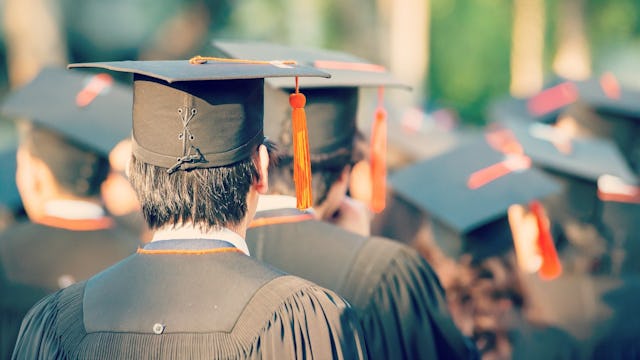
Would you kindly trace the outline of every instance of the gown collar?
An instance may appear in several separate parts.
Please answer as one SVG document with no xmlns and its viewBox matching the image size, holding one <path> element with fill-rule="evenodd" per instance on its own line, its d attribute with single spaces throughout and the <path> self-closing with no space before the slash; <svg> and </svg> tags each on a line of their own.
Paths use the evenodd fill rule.
<svg viewBox="0 0 640 360">
<path fill-rule="evenodd" d="M 158 230 L 154 233 L 152 240 L 150 244 L 171 241 L 171 244 L 184 244 L 184 246 L 194 246 L 189 244 L 193 243 L 204 244 L 209 243 L 208 240 L 225 242 L 238 249 L 248 256 L 250 255 L 245 239 L 233 231 L 227 228 L 215 229 L 208 231 L 204 231 L 190 224 L 168 228 L 169 227 Z M 161 245 L 152 245 L 154 247 Z"/>
</svg>

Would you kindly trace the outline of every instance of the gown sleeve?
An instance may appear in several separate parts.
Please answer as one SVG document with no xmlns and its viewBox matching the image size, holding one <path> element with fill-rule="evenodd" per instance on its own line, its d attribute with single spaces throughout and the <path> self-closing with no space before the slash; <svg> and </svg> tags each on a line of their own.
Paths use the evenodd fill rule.
<svg viewBox="0 0 640 360">
<path fill-rule="evenodd" d="M 368 272 L 367 276 L 354 272 L 346 285 L 354 290 L 352 305 L 358 312 L 367 343 L 368 354 L 371 359 L 415 359 L 436 358 L 459 359 L 478 359 L 479 354 L 473 342 L 462 334 L 453 321 L 448 310 L 443 288 L 431 267 L 417 252 L 407 246 L 384 239 L 375 238 L 370 241 L 378 243 L 364 249 L 360 259 L 364 259 L 371 265 L 356 267 Z M 380 276 L 371 276 L 376 273 Z"/>
<path fill-rule="evenodd" d="M 57 316 L 57 302 L 59 295 L 59 291 L 44 298 L 30 309 L 23 320 L 13 352 L 12 359 L 16 360 L 21 359 L 57 359 L 62 357 L 60 353 L 61 347 L 56 334 L 56 329 L 55 325 Z"/>
<path fill-rule="evenodd" d="M 294 292 L 283 301 L 261 333 L 251 352 L 251 358 L 284 359 L 366 359 L 366 352 L 363 338 L 355 314 L 346 302 L 332 291 L 311 285 Z"/>
</svg>

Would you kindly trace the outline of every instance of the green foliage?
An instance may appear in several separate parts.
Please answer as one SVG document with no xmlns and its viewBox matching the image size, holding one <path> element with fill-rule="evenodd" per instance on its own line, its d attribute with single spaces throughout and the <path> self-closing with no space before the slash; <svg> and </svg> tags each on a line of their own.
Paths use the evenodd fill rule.
<svg viewBox="0 0 640 360">
<path fill-rule="evenodd" d="M 463 122 L 477 125 L 484 123 L 483 112 L 488 102 L 497 96 L 508 93 L 512 10 L 512 0 L 432 0 L 430 66 L 428 82 L 429 100 L 441 105 L 455 108 L 459 113 Z"/>
</svg>

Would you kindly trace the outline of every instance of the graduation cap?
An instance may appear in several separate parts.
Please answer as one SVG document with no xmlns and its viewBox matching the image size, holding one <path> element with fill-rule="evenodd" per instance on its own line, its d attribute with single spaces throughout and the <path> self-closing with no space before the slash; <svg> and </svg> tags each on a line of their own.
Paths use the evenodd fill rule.
<svg viewBox="0 0 640 360">
<path fill-rule="evenodd" d="M 519 120 L 522 121 L 539 121 L 547 123 L 553 123 L 560 114 L 578 101 L 580 94 L 579 88 L 574 82 L 561 78 L 557 78 L 546 85 L 544 89 L 532 96 L 527 98 L 516 98 L 509 96 L 501 98 L 493 102 L 489 107 L 488 114 L 489 118 L 501 121 Z"/>
<path fill-rule="evenodd" d="M 587 223 L 596 223 L 597 217 L 596 181 L 602 175 L 607 174 L 616 176 L 630 182 L 634 182 L 636 177 L 626 163 L 617 147 L 610 140 L 595 138 L 582 138 L 572 137 L 552 126 L 540 123 L 509 122 L 504 124 L 493 124 L 498 126 L 488 132 L 496 138 L 503 138 L 503 143 L 514 142 L 521 146 L 525 154 L 530 157 L 535 165 L 545 170 L 565 185 L 564 190 L 555 197 L 549 200 L 549 210 L 554 212 L 553 217 L 562 221 L 563 217 L 569 215 Z"/>
<path fill-rule="evenodd" d="M 69 68 L 101 68 L 114 71 L 132 73 L 134 90 L 132 149 L 134 156 L 143 162 L 167 169 L 169 173 L 182 170 L 226 166 L 250 157 L 256 147 L 264 141 L 263 130 L 263 104 L 264 78 L 275 77 L 297 77 L 308 76 L 328 77 L 329 75 L 318 70 L 297 65 L 293 62 L 223 59 L 196 56 L 190 60 L 178 61 L 129 61 L 70 64 Z M 304 96 L 298 92 L 298 88 L 294 85 L 296 93 L 292 95 L 294 125 L 299 127 L 302 122 L 295 119 L 303 114 Z M 300 148 L 303 159 L 305 147 L 303 143 Z M 298 207 L 306 207 L 306 202 Z"/>
<path fill-rule="evenodd" d="M 393 190 L 398 196 L 422 209 L 429 215 L 435 240 L 447 255 L 456 258 L 464 254 L 471 254 L 475 261 L 500 254 L 513 247 L 513 241 L 507 214 L 510 207 L 515 204 L 529 205 L 533 200 L 542 198 L 559 190 L 559 186 L 550 178 L 540 171 L 531 167 L 530 159 L 522 155 L 508 155 L 496 150 L 483 139 L 478 139 L 435 157 L 409 166 L 394 173 L 390 178 Z"/>
<path fill-rule="evenodd" d="M 616 143 L 628 161 L 638 174 L 640 171 L 640 101 L 640 92 L 629 89 L 619 84 L 617 78 L 610 73 L 605 73 L 598 77 L 579 83 L 581 104 L 590 109 L 590 114 L 582 117 L 577 117 L 576 121 L 592 135 L 610 139 Z"/>
<path fill-rule="evenodd" d="M 116 83 L 111 76 L 105 73 L 91 74 L 84 72 L 74 72 L 61 68 L 48 67 L 42 70 L 33 81 L 7 95 L 2 106 L 2 112 L 8 116 L 26 118 L 38 125 L 57 133 L 102 155 L 106 156 L 115 145 L 130 134 L 130 126 L 132 99 L 130 87 Z"/>
<path fill-rule="evenodd" d="M 358 104 L 358 89 L 364 87 L 378 88 L 378 106 L 376 110 L 371 139 L 372 209 L 377 212 L 382 211 L 385 205 L 386 183 L 386 112 L 383 105 L 383 87 L 397 87 L 409 89 L 409 87 L 396 78 L 382 66 L 343 52 L 305 47 L 293 47 L 277 44 L 257 42 L 242 42 L 214 41 L 212 45 L 229 56 L 242 58 L 246 57 L 262 59 L 276 58 L 291 59 L 331 74 L 331 79 L 311 78 L 301 80 L 301 84 L 307 89 L 308 101 L 306 111 L 310 120 L 308 124 L 310 137 L 309 141 L 311 156 L 327 154 L 341 148 L 351 149 L 356 130 L 356 119 Z M 284 102 L 277 93 L 268 95 L 270 101 L 266 102 L 267 112 L 276 116 L 273 120 L 267 119 L 265 127 L 268 136 L 278 139 L 281 145 L 286 146 L 291 143 L 282 137 L 282 114 L 285 109 L 277 107 Z M 278 79 L 268 79 L 267 84 L 274 89 L 291 89 L 291 84 Z"/>
</svg>

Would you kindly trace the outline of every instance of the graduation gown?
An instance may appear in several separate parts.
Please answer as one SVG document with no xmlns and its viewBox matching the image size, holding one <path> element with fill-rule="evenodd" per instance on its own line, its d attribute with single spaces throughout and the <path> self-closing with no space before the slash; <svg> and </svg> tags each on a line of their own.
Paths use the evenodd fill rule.
<svg viewBox="0 0 640 360">
<path fill-rule="evenodd" d="M 356 310 L 364 332 L 368 356 L 374 359 L 420 359 L 433 358 L 462 359 L 475 358 L 477 354 L 475 347 L 455 326 L 448 312 L 444 292 L 437 277 L 429 265 L 417 252 L 405 245 L 386 239 L 361 237 L 330 224 L 315 220 L 311 214 L 301 212 L 295 209 L 277 209 L 258 212 L 247 234 L 247 244 L 253 256 L 292 274 L 308 279 L 336 292 L 347 300 Z"/>
<path fill-rule="evenodd" d="M 28 310 L 39 300 L 46 295 L 78 281 L 84 280 L 135 252 L 139 242 L 133 236 L 114 227 L 111 219 L 106 217 L 94 220 L 65 220 L 57 218 L 49 218 L 46 225 L 27 222 L 16 224 L 0 235 L 0 358 L 7 359 L 11 355 L 22 319 Z"/>
<path fill-rule="evenodd" d="M 305 358 L 312 359 L 358 359 L 364 356 L 357 326 L 352 310 L 335 294 L 307 281 L 276 271 L 245 255 L 225 241 L 200 239 L 196 240 L 163 240 L 150 243 L 133 255 L 88 280 L 50 295 L 35 306 L 25 317 L 13 356 L 14 359 L 59 358 L 140 359 L 221 359 L 256 358 L 275 359 Z"/>
</svg>

